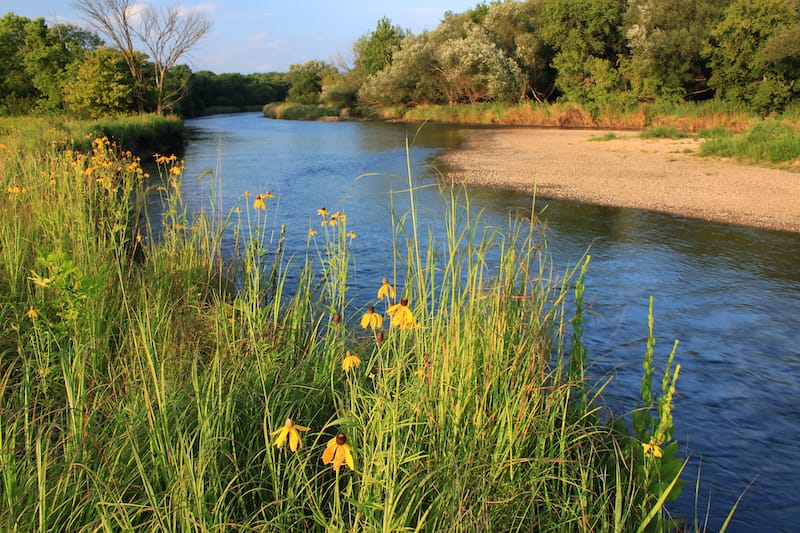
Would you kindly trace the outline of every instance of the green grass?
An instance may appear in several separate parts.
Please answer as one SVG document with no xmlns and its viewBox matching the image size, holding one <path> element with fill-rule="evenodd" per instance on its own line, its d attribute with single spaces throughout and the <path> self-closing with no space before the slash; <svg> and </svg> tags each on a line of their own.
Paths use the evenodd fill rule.
<svg viewBox="0 0 800 533">
<path fill-rule="evenodd" d="M 800 161 L 800 126 L 789 121 L 767 118 L 753 124 L 747 131 L 737 134 L 731 134 L 725 131 L 713 130 L 703 133 L 708 138 L 701 147 L 701 154 L 735 158 L 745 162 L 756 163 L 788 164 Z"/>
<path fill-rule="evenodd" d="M 676 127 L 672 126 L 655 126 L 642 130 L 639 134 L 640 138 L 651 139 L 661 139 L 666 138 L 668 139 L 685 138 L 689 136 L 687 132 L 680 130 Z"/>
<path fill-rule="evenodd" d="M 500 230 L 483 226 L 467 195 L 454 191 L 443 219 L 446 237 L 435 241 L 417 219 L 411 175 L 405 194 L 412 196 L 410 213 L 393 213 L 395 264 L 385 276 L 407 302 L 417 326 L 405 328 L 387 319 L 379 333 L 359 327 L 360 314 L 371 304 L 383 315 L 391 302 L 380 297 L 350 303 L 346 295 L 355 260 L 346 213 L 322 213 L 303 258 L 285 258 L 280 229 L 265 226 L 272 200 L 256 205 L 255 191 L 233 212 L 188 218 L 180 196 L 181 164 L 176 158 L 159 158 L 160 185 L 148 187 L 135 160 L 101 139 L 85 155 L 48 144 L 35 159 L 24 149 L 0 149 L 3 181 L 0 203 L 0 315 L 6 327 L 0 337 L 0 530 L 319 531 L 666 531 L 675 526 L 663 505 L 678 494 L 683 463 L 673 437 L 671 410 L 677 372 L 674 347 L 665 364 L 656 363 L 652 326 L 646 347 L 641 406 L 631 422 L 615 418 L 601 405 L 597 383 L 588 383 L 583 375 L 590 356 L 582 346 L 583 284 L 590 262 L 587 256 L 563 273 L 554 267 L 536 211 Z M 342 431 L 353 451 L 355 470 L 322 464 L 323 450 Z M 286 418 L 309 428 L 298 451 L 272 445 Z M 144 208 L 146 195 L 161 195 L 164 215 L 154 221 Z M 233 228 L 235 257 L 222 262 L 220 245 Z M 361 365 L 344 372 L 341 362 L 348 351 L 360 358 Z M 661 460 L 643 452 L 650 440 L 664 451 Z M 660 387 L 652 385 L 655 367 L 666 367 Z"/>
</svg>

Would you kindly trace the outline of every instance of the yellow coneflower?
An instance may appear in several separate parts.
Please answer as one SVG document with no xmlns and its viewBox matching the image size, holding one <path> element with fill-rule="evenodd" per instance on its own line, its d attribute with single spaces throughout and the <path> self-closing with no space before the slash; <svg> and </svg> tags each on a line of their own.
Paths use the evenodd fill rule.
<svg viewBox="0 0 800 533">
<path fill-rule="evenodd" d="M 368 327 L 374 330 L 381 330 L 383 323 L 383 316 L 380 314 L 375 312 L 374 306 L 370 305 L 367 310 L 362 316 L 360 324 L 363 329 L 367 329 Z"/>
<path fill-rule="evenodd" d="M 30 306 L 28 312 L 27 310 L 26 315 L 29 319 L 33 320 L 36 319 L 40 316 L 39 315 L 38 311 L 31 306 Z"/>
<path fill-rule="evenodd" d="M 323 463 L 326 465 L 332 463 L 334 471 L 338 471 L 342 464 L 346 464 L 351 470 L 354 470 L 354 462 L 352 453 L 352 449 L 346 440 L 346 436 L 340 431 L 336 436 L 328 442 L 322 457 Z"/>
<path fill-rule="evenodd" d="M 642 443 L 643 449 L 645 456 L 660 458 L 663 456 L 663 452 L 660 446 L 652 439 L 647 443 Z"/>
<path fill-rule="evenodd" d="M 285 424 L 279 429 L 271 433 L 271 436 L 275 437 L 273 445 L 280 449 L 288 440 L 290 449 L 293 453 L 299 448 L 303 446 L 299 432 L 303 431 L 304 432 L 309 430 L 309 428 L 304 426 L 296 425 L 291 419 L 287 418 Z"/>
<path fill-rule="evenodd" d="M 348 350 L 342 362 L 342 368 L 345 373 L 349 372 L 352 369 L 361 366 L 361 360 L 358 356 L 354 355 Z"/>
<path fill-rule="evenodd" d="M 315 229 L 311 228 L 309 231 L 308 235 L 309 237 L 313 237 L 317 235 L 317 231 Z"/>
<path fill-rule="evenodd" d="M 255 198 L 253 205 L 253 208 L 256 209 L 266 210 L 267 209 L 266 205 L 264 201 L 264 196 L 260 194 L 258 194 Z"/>
<path fill-rule="evenodd" d="M 385 299 L 393 300 L 396 296 L 396 292 L 393 286 L 389 284 L 388 278 L 382 278 L 382 285 L 379 289 L 377 293 L 377 299 Z"/>
<path fill-rule="evenodd" d="M 388 307 L 387 312 L 391 318 L 391 327 L 399 327 L 402 329 L 411 329 L 415 327 L 416 323 L 412 313 L 408 306 L 408 301 L 406 298 L 402 298 L 399 303 L 394 304 Z"/>
<path fill-rule="evenodd" d="M 352 231 L 351 231 L 347 233 L 347 237 L 351 240 L 357 237 L 357 235 Z"/>
</svg>

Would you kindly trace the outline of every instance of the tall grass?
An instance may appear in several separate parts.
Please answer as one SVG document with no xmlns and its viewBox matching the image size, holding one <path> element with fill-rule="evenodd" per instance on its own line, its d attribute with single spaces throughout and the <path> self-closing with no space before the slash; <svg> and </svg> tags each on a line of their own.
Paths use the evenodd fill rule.
<svg viewBox="0 0 800 533">
<path fill-rule="evenodd" d="M 188 217 L 179 192 L 183 169 L 177 157 L 156 156 L 161 181 L 150 184 L 135 158 L 101 138 L 85 154 L 49 146 L 35 159 L 24 149 L 3 149 L 0 239 L 0 290 L 5 328 L 0 339 L 0 530 L 318 531 L 664 531 L 676 526 L 663 504 L 678 495 L 682 463 L 672 433 L 671 407 L 677 373 L 670 353 L 660 388 L 653 387 L 654 341 L 646 346 L 641 407 L 631 427 L 601 406 L 598 385 L 585 381 L 587 357 L 581 341 L 583 284 L 589 257 L 561 272 L 549 257 L 546 236 L 534 210 L 502 230 L 485 227 L 464 193 L 453 192 L 444 219 L 446 237 L 437 242 L 416 217 L 410 172 L 408 187 L 412 210 L 394 216 L 394 266 L 385 276 L 397 295 L 373 298 L 352 302 L 347 295 L 354 259 L 346 213 L 319 212 L 320 225 L 309 232 L 307 253 L 298 261 L 284 257 L 281 234 L 266 227 L 271 195 L 250 191 L 241 206 L 222 217 Z M 370 304 L 387 319 L 380 327 L 361 329 L 360 316 Z M 346 455 L 349 445 L 355 468 L 322 463 L 324 449 Z M 163 206 L 160 216 L 142 211 L 146 194 L 161 195 Z M 276 440 L 282 431 L 296 431 L 303 443 L 294 451 Z M 234 258 L 221 257 L 222 240 L 234 238 Z"/>
</svg>

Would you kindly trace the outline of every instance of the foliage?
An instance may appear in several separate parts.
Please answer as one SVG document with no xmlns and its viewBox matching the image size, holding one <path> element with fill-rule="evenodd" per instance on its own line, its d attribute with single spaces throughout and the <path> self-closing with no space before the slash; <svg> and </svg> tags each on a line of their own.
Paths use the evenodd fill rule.
<svg viewBox="0 0 800 533">
<path fill-rule="evenodd" d="M 240 112 L 251 106 L 255 106 L 259 109 L 269 102 L 285 101 L 290 85 L 284 74 L 278 73 L 237 74 L 233 73 L 216 74 L 209 71 L 200 71 L 192 74 L 189 83 L 188 93 L 181 102 L 180 109 L 184 116 L 195 116 L 203 113 L 210 108 L 233 108 Z"/>
<path fill-rule="evenodd" d="M 624 92 L 625 86 L 618 70 L 617 61 L 622 52 L 622 38 L 619 31 L 621 25 L 623 3 L 616 0 L 570 0 L 558 2 L 547 2 L 544 8 L 542 34 L 545 40 L 556 52 L 552 63 L 557 73 L 555 83 L 563 98 L 570 101 L 599 105 L 603 103 L 611 94 Z"/>
<path fill-rule="evenodd" d="M 96 118 L 109 114 L 113 115 L 134 112 L 136 107 L 133 91 L 133 82 L 126 63 L 116 50 L 104 47 L 87 52 L 83 61 L 76 67 L 70 83 L 66 84 L 64 91 L 64 106 L 66 110 L 81 117 Z"/>
<path fill-rule="evenodd" d="M 314 60 L 301 64 L 290 65 L 290 69 L 287 75 L 287 81 L 291 84 L 286 99 L 295 103 L 314 105 L 320 103 L 320 96 L 324 86 L 338 81 L 342 76 L 332 64 Z"/>
<path fill-rule="evenodd" d="M 800 88 L 796 82 L 800 71 L 800 49 L 797 45 L 797 35 L 800 28 L 800 4 L 796 1 L 772 0 L 735 0 L 726 9 L 722 21 L 712 30 L 711 37 L 706 53 L 713 73 L 708 84 L 717 90 L 719 96 L 729 100 L 747 103 L 755 109 L 764 113 L 781 110 L 796 97 Z"/>
<path fill-rule="evenodd" d="M 721 18 L 726 2 L 687 2 L 679 0 L 658 1 L 654 0 L 637 0 L 628 3 L 623 28 L 625 39 L 630 53 L 623 62 L 623 69 L 634 93 L 640 101 L 664 100 L 670 102 L 679 102 L 685 99 L 707 98 L 710 90 L 707 84 L 709 71 L 702 54 L 712 28 Z"/>
<path fill-rule="evenodd" d="M 398 49 L 401 42 L 410 32 L 392 24 L 386 16 L 377 21 L 376 29 L 369 35 L 361 38 L 354 47 L 357 57 L 356 61 L 365 76 L 373 75 L 391 65 L 394 52 Z"/>
</svg>

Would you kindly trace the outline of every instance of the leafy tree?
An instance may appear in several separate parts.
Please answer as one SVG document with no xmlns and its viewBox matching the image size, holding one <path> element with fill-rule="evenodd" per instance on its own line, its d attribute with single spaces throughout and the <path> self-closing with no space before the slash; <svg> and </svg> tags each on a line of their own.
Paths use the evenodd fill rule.
<svg viewBox="0 0 800 533">
<path fill-rule="evenodd" d="M 521 73 L 516 63 L 511 59 L 505 56 L 480 27 L 474 26 L 465 38 L 448 40 L 437 49 L 434 54 L 437 59 L 448 103 L 467 102 L 471 103 L 492 100 L 516 101 L 521 93 Z"/>
<path fill-rule="evenodd" d="M 409 36 L 402 42 L 401 47 L 394 55 L 392 65 L 368 78 L 358 92 L 359 101 L 366 105 L 416 105 L 434 103 L 441 103 L 445 101 L 441 78 L 438 74 L 441 69 L 434 54 L 435 44 L 429 32 L 415 36 Z"/>
<path fill-rule="evenodd" d="M 546 0 L 543 11 L 542 37 L 555 51 L 553 66 L 557 72 L 555 84 L 565 99 L 598 105 L 606 102 L 613 92 L 619 92 L 625 89 L 617 68 L 618 59 L 624 52 L 622 38 L 619 31 L 625 4 L 624 0 Z"/>
<path fill-rule="evenodd" d="M 26 26 L 31 20 L 9 13 L 0 20 L 0 97 L 6 110 L 13 112 L 24 112 L 32 108 L 35 103 L 38 93 L 31 77 L 25 66 L 24 55 L 26 31 Z"/>
<path fill-rule="evenodd" d="M 500 50 L 508 57 L 514 60 L 521 70 L 522 94 L 530 96 L 538 100 L 545 100 L 554 90 L 555 72 L 551 66 L 554 53 L 552 48 L 545 43 L 541 33 L 543 4 L 542 0 L 529 0 L 525 2 L 509 1 L 491 3 L 480 24 Z"/>
<path fill-rule="evenodd" d="M 800 75 L 800 2 L 796 0 L 735 0 L 725 11 L 723 19 L 713 28 L 706 52 L 713 73 L 708 84 L 715 89 L 718 97 L 746 103 L 763 112 L 779 111 L 799 94 L 798 79 Z"/>
<path fill-rule="evenodd" d="M 83 62 L 75 67 L 71 81 L 65 86 L 64 102 L 67 110 L 80 116 L 92 118 L 115 113 L 128 113 L 136 109 L 134 94 L 134 81 L 131 76 L 126 62 L 117 50 L 105 47 L 87 52 Z M 140 54 L 139 61 L 144 60 Z"/>
<path fill-rule="evenodd" d="M 634 93 L 640 101 L 664 100 L 676 102 L 688 98 L 700 98 L 709 94 L 707 79 L 709 75 L 702 53 L 709 36 L 710 28 L 721 19 L 725 2 L 716 1 L 656 0 L 631 0 L 626 11 L 623 32 L 631 55 L 624 63 L 623 69 Z"/>
<path fill-rule="evenodd" d="M 54 110 L 60 108 L 62 103 L 62 89 L 65 70 L 72 60 L 72 56 L 63 42 L 59 40 L 57 34 L 49 30 L 42 17 L 26 23 L 24 28 L 25 34 L 22 56 L 23 65 L 37 93 L 38 107 L 45 110 Z"/>
<path fill-rule="evenodd" d="M 394 52 L 398 49 L 401 42 L 409 33 L 398 26 L 392 25 L 390 19 L 383 17 L 378 22 L 375 30 L 367 37 L 363 37 L 354 45 L 357 61 L 365 76 L 370 76 L 391 65 Z"/>
<path fill-rule="evenodd" d="M 324 84 L 335 82 L 339 78 L 340 74 L 332 65 L 321 61 L 314 60 L 301 64 L 291 64 L 287 79 L 291 85 L 291 87 L 288 92 L 287 99 L 293 102 L 304 104 L 319 104 L 321 95 Z"/>
</svg>

